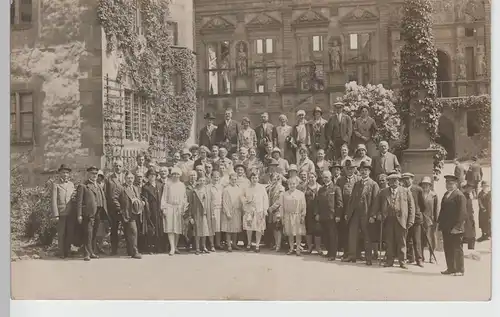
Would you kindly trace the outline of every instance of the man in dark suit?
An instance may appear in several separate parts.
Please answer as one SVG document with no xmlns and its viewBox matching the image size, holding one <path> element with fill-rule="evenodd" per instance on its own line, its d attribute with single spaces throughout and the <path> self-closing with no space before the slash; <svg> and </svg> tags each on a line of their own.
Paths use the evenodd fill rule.
<svg viewBox="0 0 500 317">
<path fill-rule="evenodd" d="M 461 184 L 462 186 L 465 182 L 465 178 L 466 174 L 465 166 L 460 162 L 459 162 L 458 158 L 455 158 L 454 161 L 455 167 L 454 171 L 454 175 L 458 178 L 460 186 Z"/>
<path fill-rule="evenodd" d="M 210 149 L 212 149 L 212 145 L 216 145 L 216 133 L 217 127 L 214 123 L 215 117 L 212 113 L 207 113 L 204 118 L 208 121 L 207 125 L 201 129 L 199 135 L 198 142 L 200 146 L 205 146 Z"/>
<path fill-rule="evenodd" d="M 467 216 L 466 203 L 466 199 L 464 195 L 458 188 L 458 178 L 453 175 L 445 175 L 447 192 L 442 197 L 440 213 L 438 219 L 438 224 L 443 236 L 443 244 L 447 266 L 447 270 L 440 273 L 447 275 L 464 276 L 464 255 L 463 251 L 462 238 L 464 234 L 465 221 Z"/>
<path fill-rule="evenodd" d="M 358 236 L 361 231 L 364 241 L 366 264 L 372 266 L 372 246 L 368 229 L 368 223 L 374 223 L 373 215 L 376 208 L 376 199 L 379 192 L 379 187 L 377 183 L 369 177 L 371 167 L 366 161 L 362 161 L 359 167 L 360 178 L 355 184 L 346 210 L 345 219 L 349 226 L 349 237 L 348 248 L 349 256 L 342 261 L 356 262 L 357 254 L 356 250 L 358 241 Z"/>
<path fill-rule="evenodd" d="M 143 257 L 138 253 L 137 242 L 138 236 L 137 221 L 139 216 L 142 212 L 144 207 L 144 203 L 141 198 L 139 189 L 134 184 L 134 173 L 128 172 L 125 177 L 125 183 L 120 191 L 115 191 L 115 195 L 113 197 L 113 203 L 120 211 L 123 226 L 126 239 L 127 249 L 128 255 L 136 259 L 140 259 Z"/>
<path fill-rule="evenodd" d="M 120 208 L 114 202 L 113 198 L 119 194 L 122 190 L 122 187 L 124 183 L 123 163 L 120 159 L 114 162 L 114 169 L 113 173 L 109 175 L 105 182 L 104 186 L 106 195 L 107 205 L 107 209 L 109 213 L 110 221 L 110 229 L 111 251 L 111 255 L 116 255 L 118 250 L 119 238 L 118 231 L 119 225 L 122 220 Z"/>
<path fill-rule="evenodd" d="M 467 183 L 472 184 L 475 186 L 473 190 L 474 198 L 477 198 L 477 196 L 479 185 L 482 180 L 483 176 L 483 172 L 478 160 L 477 156 L 475 156 L 474 155 L 472 164 L 470 165 L 468 170 L 466 174 L 466 179 Z"/>
<path fill-rule="evenodd" d="M 97 184 L 98 168 L 94 166 L 87 168 L 88 176 L 88 180 L 81 184 L 77 189 L 76 201 L 77 217 L 78 222 L 83 225 L 84 245 L 84 261 L 90 261 L 91 257 L 95 259 L 99 257 L 94 253 L 94 249 L 97 249 L 97 241 L 96 236 L 100 220 L 100 216 L 107 213 L 106 198 L 103 189 Z"/>
<path fill-rule="evenodd" d="M 262 162 L 264 162 L 264 158 L 266 154 L 266 150 L 265 149 L 269 142 L 272 145 L 271 148 L 274 148 L 273 140 L 277 138 L 277 132 L 272 124 L 268 122 L 269 120 L 269 116 L 267 112 L 261 113 L 261 121 L 262 121 L 260 125 L 256 127 L 255 131 L 257 140 L 257 145 L 259 153 L 259 156 Z"/>
<path fill-rule="evenodd" d="M 383 223 L 383 227 L 387 250 L 385 267 L 392 267 L 394 263 L 394 251 L 397 250 L 400 268 L 407 269 L 405 262 L 406 250 L 406 240 L 407 230 L 413 225 L 415 217 L 413 198 L 410 191 L 400 185 L 399 181 L 401 176 L 397 173 L 393 173 L 386 177 L 390 186 L 381 190 L 377 199 L 376 210 L 375 214 Z"/>
<path fill-rule="evenodd" d="M 325 244 L 328 251 L 327 256 L 329 261 L 334 261 L 336 257 L 338 246 L 338 226 L 342 217 L 343 211 L 343 202 L 341 188 L 332 182 L 332 175 L 330 171 L 324 171 L 322 177 L 324 185 L 318 190 L 317 199 L 319 214 L 319 221 L 322 227 L 323 232 L 326 239 Z"/>
<path fill-rule="evenodd" d="M 408 230 L 407 241 L 407 258 L 409 263 L 416 261 L 417 266 L 423 267 L 422 233 L 423 216 L 426 212 L 426 207 L 423 190 L 420 186 L 414 183 L 414 174 L 406 172 L 402 174 L 402 178 L 403 186 L 410 190 L 415 206 L 415 218 L 413 226 Z"/>
<path fill-rule="evenodd" d="M 352 119 L 348 115 L 343 113 L 344 102 L 337 102 L 334 104 L 335 112 L 329 120 L 325 127 L 325 134 L 326 140 L 328 145 L 334 148 L 335 155 L 335 159 L 340 158 L 340 149 L 343 144 L 347 144 L 349 146 L 353 130 L 352 123 Z"/>
<path fill-rule="evenodd" d="M 388 151 L 389 147 L 388 142 L 382 140 L 379 145 L 379 155 L 372 158 L 372 177 L 377 179 L 379 174 L 389 174 L 395 171 L 400 171 L 400 165 L 398 160 L 396 156 Z"/>
<path fill-rule="evenodd" d="M 239 126 L 237 122 L 231 119 L 233 114 L 232 109 L 227 109 L 225 113 L 225 120 L 218 125 L 216 132 L 216 141 L 220 146 L 224 147 L 228 150 L 229 154 L 235 153 L 238 149 L 238 140 Z"/>
</svg>

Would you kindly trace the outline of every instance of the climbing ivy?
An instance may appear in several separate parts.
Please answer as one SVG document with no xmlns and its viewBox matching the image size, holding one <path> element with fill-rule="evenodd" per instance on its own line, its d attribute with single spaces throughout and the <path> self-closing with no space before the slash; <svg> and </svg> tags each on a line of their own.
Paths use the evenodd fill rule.
<svg viewBox="0 0 500 317">
<path fill-rule="evenodd" d="M 116 51 L 121 59 L 117 80 L 124 82 L 126 78 L 131 82 L 137 92 L 146 98 L 150 104 L 152 133 L 149 142 L 149 151 L 152 156 L 161 157 L 167 153 L 182 148 L 189 137 L 196 105 L 195 59 L 192 50 L 173 46 L 172 34 L 169 30 L 169 12 L 170 1 L 140 0 L 100 0 L 98 8 L 98 18 L 104 30 L 107 41 L 107 54 Z M 174 82 L 178 75 L 182 83 L 182 89 L 174 90 Z"/>
</svg>

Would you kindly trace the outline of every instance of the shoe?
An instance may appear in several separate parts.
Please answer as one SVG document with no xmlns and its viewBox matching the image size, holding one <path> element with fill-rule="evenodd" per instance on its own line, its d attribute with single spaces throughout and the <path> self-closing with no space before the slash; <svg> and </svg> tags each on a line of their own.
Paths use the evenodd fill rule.
<svg viewBox="0 0 500 317">
<path fill-rule="evenodd" d="M 90 256 L 91 259 L 97 259 L 100 257 L 98 255 L 92 254 Z"/>
<path fill-rule="evenodd" d="M 198 251 L 197 249 L 195 252 L 195 255 L 199 255 L 200 253 L 199 249 Z"/>
<path fill-rule="evenodd" d="M 142 259 L 142 255 L 138 253 L 134 255 L 130 258 L 137 259 Z"/>
<path fill-rule="evenodd" d="M 232 247 L 230 246 L 228 247 L 227 248 L 227 252 L 232 252 Z"/>
<path fill-rule="evenodd" d="M 209 250 L 205 248 L 205 250 L 204 248 L 202 252 L 208 254 L 211 252 Z"/>
<path fill-rule="evenodd" d="M 90 257 L 86 256 L 86 258 L 85 256 L 83 260 L 86 261 L 90 261 L 91 260 Z"/>
<path fill-rule="evenodd" d="M 455 273 L 451 274 L 454 276 L 464 276 L 464 272 L 457 272 Z"/>
<path fill-rule="evenodd" d="M 172 256 L 176 253 L 169 253 L 169 256 Z"/>
<path fill-rule="evenodd" d="M 296 255 L 299 256 L 301 256 L 301 250 L 299 249 L 296 250 Z"/>
<path fill-rule="evenodd" d="M 446 275 L 451 275 L 455 273 L 453 272 L 451 272 L 447 270 L 443 271 L 442 270 L 441 274 Z"/>
<path fill-rule="evenodd" d="M 247 246 L 246 247 L 246 251 L 249 251 L 247 252 L 251 251 L 251 246 L 249 245 Z"/>
<path fill-rule="evenodd" d="M 341 262 L 349 262 L 356 263 L 356 259 L 353 259 L 348 257 L 346 258 L 342 258 Z"/>
<path fill-rule="evenodd" d="M 180 254 L 180 252 L 177 248 L 174 253 L 176 254 Z"/>
<path fill-rule="evenodd" d="M 240 246 L 239 248 L 235 243 L 232 247 L 233 249 L 237 251 L 241 250 Z"/>
<path fill-rule="evenodd" d="M 421 261 L 417 261 L 416 264 L 418 266 L 422 268 L 424 267 L 423 263 Z"/>
<path fill-rule="evenodd" d="M 330 261 L 334 261 L 337 259 L 334 257 L 328 257 L 328 259 L 326 260 Z"/>
<path fill-rule="evenodd" d="M 434 264 L 434 260 L 432 259 L 430 259 L 429 262 L 430 264 Z"/>
<path fill-rule="evenodd" d="M 293 249 L 290 249 L 287 253 L 287 255 L 292 255 L 294 253 Z"/>
<path fill-rule="evenodd" d="M 213 246 L 210 250 L 212 252 L 216 252 L 216 250 Z"/>
<path fill-rule="evenodd" d="M 393 267 L 394 263 L 387 263 L 387 261 L 384 265 L 384 267 Z"/>
<path fill-rule="evenodd" d="M 398 266 L 400 266 L 400 268 L 404 269 L 408 269 L 408 268 L 405 263 L 402 263 Z"/>
<path fill-rule="evenodd" d="M 372 260 L 367 260 L 366 263 L 367 266 L 372 266 Z"/>
<path fill-rule="evenodd" d="M 112 251 L 111 254 L 111 256 L 115 256 L 119 254 L 118 253 L 117 251 Z"/>
<path fill-rule="evenodd" d="M 255 253 L 260 253 L 260 247 L 257 246 L 255 249 Z"/>
</svg>

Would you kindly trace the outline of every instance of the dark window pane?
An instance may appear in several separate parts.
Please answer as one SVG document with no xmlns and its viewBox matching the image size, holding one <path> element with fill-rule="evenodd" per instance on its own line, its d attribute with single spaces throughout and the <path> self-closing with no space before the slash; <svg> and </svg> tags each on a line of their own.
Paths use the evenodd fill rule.
<svg viewBox="0 0 500 317">
<path fill-rule="evenodd" d="M 33 114 L 31 113 L 24 113 L 26 114 L 21 114 L 20 118 L 21 128 L 21 139 L 26 140 L 31 140 L 33 137 L 33 125 L 34 123 L 33 118 Z"/>
<path fill-rule="evenodd" d="M 469 137 L 473 136 L 478 133 L 480 132 L 480 124 L 479 119 L 477 113 L 477 111 L 468 111 L 467 114 L 467 133 Z"/>
<path fill-rule="evenodd" d="M 11 113 L 15 113 L 16 111 L 16 94 L 12 94 L 10 95 L 11 97 L 11 106 L 10 111 Z"/>
<path fill-rule="evenodd" d="M 465 48 L 466 66 L 466 79 L 471 80 L 475 79 L 475 64 L 474 47 L 467 47 Z"/>
<path fill-rule="evenodd" d="M 15 24 L 15 13 L 16 1 L 14 1 L 16 0 L 12 1 L 10 8 L 10 15 L 11 21 L 11 25 L 14 24 Z"/>
<path fill-rule="evenodd" d="M 20 94 L 20 111 L 23 112 L 32 112 L 33 110 L 32 94 Z"/>
</svg>

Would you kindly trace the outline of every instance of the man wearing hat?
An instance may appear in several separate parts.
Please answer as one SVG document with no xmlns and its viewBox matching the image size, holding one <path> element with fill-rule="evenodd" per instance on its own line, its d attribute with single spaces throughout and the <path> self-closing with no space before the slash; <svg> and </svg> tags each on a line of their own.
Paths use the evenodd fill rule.
<svg viewBox="0 0 500 317">
<path fill-rule="evenodd" d="M 408 250 L 407 258 L 409 263 L 416 261 L 417 266 L 423 267 L 422 233 L 423 214 L 426 214 L 426 207 L 423 190 L 420 186 L 414 183 L 414 174 L 407 172 L 401 175 L 403 186 L 410 190 L 415 206 L 415 218 L 414 225 L 408 230 L 407 241 L 407 252 Z"/>
<path fill-rule="evenodd" d="M 326 141 L 328 145 L 334 148 L 335 154 L 334 152 L 335 158 L 340 158 L 340 147 L 344 144 L 350 145 L 350 143 L 353 130 L 351 117 L 343 113 L 344 102 L 335 102 L 334 105 L 335 111 L 325 127 L 325 131 Z"/>
<path fill-rule="evenodd" d="M 65 258 L 69 255 L 71 244 L 71 238 L 74 230 L 73 226 L 74 222 L 74 213 L 72 218 L 71 215 L 72 207 L 72 199 L 76 195 L 74 185 L 70 180 L 71 169 L 66 164 L 62 164 L 58 170 L 60 178 L 52 184 L 52 216 L 57 222 L 57 230 L 59 254 L 60 257 Z"/>
<path fill-rule="evenodd" d="M 268 144 L 271 144 L 271 148 L 274 147 L 273 140 L 277 139 L 277 133 L 273 125 L 269 121 L 269 116 L 267 112 L 261 113 L 261 124 L 255 128 L 256 137 L 257 141 L 257 147 L 259 152 L 259 156 L 262 161 L 264 161 L 264 157 L 266 153 L 265 149 Z"/>
<path fill-rule="evenodd" d="M 473 199 L 473 192 L 476 187 L 476 183 L 467 183 L 463 189 L 463 193 L 466 198 L 466 206 L 467 216 L 465 220 L 464 229 L 464 233 L 463 242 L 468 244 L 468 250 L 475 250 L 476 234 L 473 203 L 472 201 Z"/>
<path fill-rule="evenodd" d="M 310 133 L 307 122 L 305 118 L 306 114 L 304 110 L 298 110 L 297 113 L 297 123 L 293 126 L 292 131 L 290 137 L 290 141 L 289 143 L 291 147 L 295 152 L 295 162 L 298 162 L 300 158 L 299 150 L 304 147 L 309 149 L 311 142 L 311 138 Z"/>
<path fill-rule="evenodd" d="M 389 145 L 387 141 L 381 141 L 379 144 L 379 155 L 372 157 L 372 169 L 373 177 L 377 178 L 382 173 L 388 174 L 393 171 L 398 172 L 400 169 L 400 165 L 398 160 L 396 156 L 388 151 L 389 149 Z"/>
<path fill-rule="evenodd" d="M 349 226 L 349 239 L 348 248 L 349 256 L 342 261 L 356 262 L 357 252 L 356 253 L 359 231 L 363 235 L 364 241 L 366 264 L 372 266 L 372 246 L 368 229 L 368 223 L 374 223 L 373 213 L 376 205 L 376 200 L 379 193 L 379 187 L 377 183 L 370 178 L 371 165 L 364 161 L 359 166 L 360 179 L 355 184 L 346 210 L 345 219 Z"/>
<path fill-rule="evenodd" d="M 443 245 L 447 266 L 447 270 L 440 272 L 445 275 L 455 275 L 462 276 L 464 273 L 464 257 L 462 239 L 464 232 L 465 220 L 467 216 L 466 205 L 466 199 L 464 195 L 458 188 L 458 178 L 454 175 L 445 175 L 446 185 L 446 192 L 441 201 L 441 207 L 438 219 L 439 230 L 442 231 L 443 239 Z"/>
<path fill-rule="evenodd" d="M 78 186 L 76 197 L 76 210 L 78 223 L 83 224 L 83 236 L 84 260 L 89 261 L 93 258 L 99 258 L 95 253 L 97 247 L 97 233 L 101 217 L 106 217 L 107 213 L 107 203 L 106 196 L 103 189 L 97 184 L 98 168 L 94 166 L 92 166 L 87 169 L 87 180 Z"/>
<path fill-rule="evenodd" d="M 273 159 L 272 158 L 269 162 L 267 169 L 267 173 L 263 174 L 260 179 L 259 182 L 261 184 L 267 185 L 271 183 L 271 177 L 273 173 L 277 172 L 279 164 L 277 160 Z"/>
<path fill-rule="evenodd" d="M 483 177 L 483 172 L 481 167 L 479 163 L 478 162 L 478 157 L 474 155 L 472 164 L 470 165 L 468 170 L 466 174 L 466 179 L 467 183 L 474 184 L 475 186 L 473 192 L 474 197 L 477 197 L 478 188 L 481 181 Z"/>
<path fill-rule="evenodd" d="M 239 126 L 237 122 L 232 119 L 233 111 L 229 107 L 225 112 L 225 118 L 223 122 L 218 125 L 216 132 L 216 142 L 221 146 L 226 148 L 230 154 L 236 152 L 238 148 L 238 144 Z"/>
<path fill-rule="evenodd" d="M 212 145 L 216 145 L 216 133 L 217 127 L 214 123 L 215 117 L 213 113 L 207 113 L 204 118 L 207 120 L 207 125 L 200 130 L 199 135 L 198 142 L 200 146 L 205 146 L 210 149 L 212 149 Z"/>
<path fill-rule="evenodd" d="M 316 162 L 317 156 L 317 152 L 321 149 L 325 150 L 327 145 L 326 141 L 325 130 L 325 126 L 327 122 L 322 116 L 322 110 L 320 107 L 316 107 L 313 112 L 313 119 L 309 123 L 310 132 L 311 138 L 311 159 Z"/>
<path fill-rule="evenodd" d="M 415 217 L 413 197 L 409 191 L 400 185 L 400 181 L 401 175 L 397 173 L 393 173 L 387 176 L 388 186 L 380 191 L 375 211 L 372 215 L 372 219 L 379 218 L 383 221 L 383 233 L 386 243 L 386 267 L 393 267 L 395 255 L 393 251 L 397 250 L 397 255 L 400 267 L 404 269 L 408 269 L 405 262 L 406 252 L 406 238 L 407 230 L 413 225 Z"/>
<path fill-rule="evenodd" d="M 114 197 L 118 195 L 122 191 L 122 187 L 125 181 L 123 170 L 123 160 L 115 160 L 113 167 L 113 171 L 108 177 L 105 182 L 105 189 L 107 205 L 107 209 L 109 213 L 110 221 L 110 226 L 111 254 L 116 255 L 118 251 L 119 239 L 118 230 L 119 226 L 122 221 L 121 216 L 121 212 L 117 206 L 113 202 Z"/>
<path fill-rule="evenodd" d="M 479 216 L 479 228 L 481 229 L 482 233 L 481 237 L 478 240 L 478 242 L 483 242 L 481 241 L 489 240 L 491 235 L 491 194 L 488 183 L 485 181 L 481 181 L 482 190 L 478 193 Z"/>
<path fill-rule="evenodd" d="M 353 165 L 351 160 L 347 160 L 345 163 L 345 168 L 339 161 L 335 164 L 334 169 L 344 169 L 344 175 L 337 179 L 336 183 L 340 188 L 342 192 L 343 198 L 343 210 L 342 215 L 345 215 L 347 211 L 347 206 L 351 196 L 354 185 L 360 178 L 355 174 L 357 168 Z M 348 225 L 346 221 L 344 216 L 342 216 L 341 221 L 339 225 L 339 250 L 343 250 L 343 258 L 347 258 L 348 254 Z"/>
</svg>

